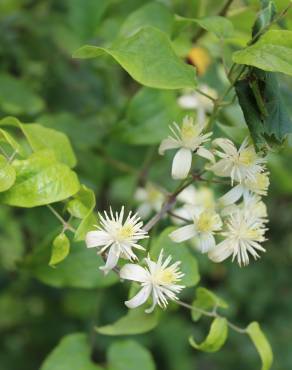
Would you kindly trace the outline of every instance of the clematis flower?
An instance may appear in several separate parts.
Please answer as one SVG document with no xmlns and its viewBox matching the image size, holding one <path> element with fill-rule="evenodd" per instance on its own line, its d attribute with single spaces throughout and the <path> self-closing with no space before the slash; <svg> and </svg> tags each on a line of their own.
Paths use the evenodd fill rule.
<svg viewBox="0 0 292 370">
<path fill-rule="evenodd" d="M 202 146 L 202 144 L 208 141 L 212 133 L 203 134 L 204 125 L 200 124 L 194 124 L 193 119 L 187 116 L 184 118 L 181 128 L 174 122 L 172 127 L 170 126 L 173 136 L 170 136 L 162 141 L 159 150 L 159 154 L 163 155 L 166 150 L 174 149 L 178 149 L 178 150 L 174 157 L 172 165 L 172 177 L 175 179 L 182 179 L 186 178 L 191 168 L 193 151 L 200 156 L 214 162 L 214 157 L 211 152 Z"/>
<path fill-rule="evenodd" d="M 131 280 L 140 283 L 142 288 L 133 298 L 125 302 L 126 306 L 130 308 L 135 308 L 145 303 L 150 296 L 152 297 L 152 307 L 144 312 L 151 313 L 157 305 L 165 309 L 169 300 L 178 300 L 177 295 L 185 286 L 177 284 L 184 275 L 184 274 L 179 271 L 180 260 L 170 265 L 172 259 L 169 255 L 164 261 L 162 249 L 158 258 L 157 262 L 152 261 L 149 256 L 145 259 L 146 267 L 144 268 L 137 264 L 127 264 L 122 267 L 120 271 L 120 275 L 121 279 Z"/>
<path fill-rule="evenodd" d="M 220 147 L 222 151 L 216 150 L 215 155 L 221 158 L 215 164 L 208 167 L 208 169 L 214 172 L 218 176 L 231 178 L 231 184 L 233 185 L 235 181 L 241 183 L 244 181 L 256 181 L 256 175 L 266 170 L 264 166 L 266 159 L 259 156 L 252 145 L 249 145 L 247 139 L 244 140 L 239 149 L 238 150 L 231 140 L 219 138 L 213 141 L 213 145 Z"/>
<path fill-rule="evenodd" d="M 140 204 L 137 210 L 137 212 L 143 219 L 148 217 L 151 213 L 153 211 L 159 212 L 162 206 L 164 199 L 164 194 L 156 187 L 150 183 L 147 183 L 145 187 L 143 188 L 138 188 L 134 196 L 136 200 L 140 202 Z"/>
<path fill-rule="evenodd" d="M 117 211 L 114 216 L 111 208 L 109 216 L 105 211 L 103 216 L 99 213 L 100 225 L 96 231 L 91 231 L 87 233 L 85 241 L 88 248 L 96 247 L 100 249 L 98 253 L 102 254 L 108 250 L 106 264 L 100 268 L 106 274 L 116 266 L 120 257 L 125 259 L 132 260 L 138 259 L 132 249 L 134 248 L 144 250 L 142 246 L 138 244 L 141 239 L 148 238 L 147 232 L 142 229 L 143 224 L 137 214 L 132 215 L 132 212 L 130 212 L 124 222 L 124 208 L 123 206 L 119 214 Z"/>
<path fill-rule="evenodd" d="M 172 232 L 169 236 L 173 241 L 179 243 L 191 239 L 195 237 L 198 241 L 197 245 L 199 250 L 203 253 L 205 253 L 215 248 L 216 242 L 215 243 L 214 233 L 218 231 L 222 228 L 222 222 L 220 216 L 212 210 L 207 210 L 202 212 L 198 212 L 193 219 L 193 223 L 185 226 L 183 226 Z"/>
<path fill-rule="evenodd" d="M 266 230 L 264 220 L 247 208 L 243 209 L 239 209 L 235 212 L 232 212 L 227 221 L 227 230 L 221 233 L 226 238 L 208 253 L 208 257 L 215 262 L 221 262 L 231 256 L 232 256 L 232 262 L 236 258 L 239 265 L 247 265 L 249 262 L 249 253 L 256 259 L 259 258 L 258 250 L 259 251 L 265 252 L 265 249 L 259 244 L 266 240 L 265 235 Z"/>
<path fill-rule="evenodd" d="M 268 188 L 269 184 L 268 172 L 258 173 L 254 175 L 254 179 L 247 179 L 243 181 L 235 186 L 223 196 L 218 200 L 224 205 L 228 205 L 232 204 L 236 202 L 243 196 L 245 200 L 251 193 L 256 194 L 262 196 L 267 195 Z"/>
<path fill-rule="evenodd" d="M 191 110 L 197 110 L 197 120 L 199 124 L 204 124 L 206 118 L 206 114 L 211 112 L 213 108 L 213 104 L 211 100 L 207 97 L 201 94 L 196 91 L 191 90 L 186 92 L 178 98 L 178 103 L 181 108 Z M 210 96 L 214 99 L 218 99 L 218 95 L 215 90 L 204 84 L 199 86 L 200 91 Z"/>
</svg>

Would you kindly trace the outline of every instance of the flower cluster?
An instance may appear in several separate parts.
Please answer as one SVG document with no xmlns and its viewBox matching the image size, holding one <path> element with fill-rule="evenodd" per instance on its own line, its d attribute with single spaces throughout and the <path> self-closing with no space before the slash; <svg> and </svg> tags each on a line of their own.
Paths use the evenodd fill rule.
<svg viewBox="0 0 292 370">
<path fill-rule="evenodd" d="M 238 261 L 239 265 L 248 265 L 250 253 L 255 259 L 259 257 L 258 251 L 266 251 L 260 244 L 266 240 L 265 236 L 267 219 L 266 208 L 260 197 L 267 194 L 269 183 L 268 173 L 265 166 L 266 160 L 256 152 L 254 147 L 246 138 L 238 149 L 230 139 L 218 138 L 212 141 L 212 148 L 208 149 L 202 146 L 210 139 L 211 133 L 202 134 L 203 126 L 195 125 L 191 119 L 186 116 L 181 127 L 175 124 L 176 132 L 171 128 L 172 132 L 177 134 L 175 139 L 170 137 L 162 141 L 160 148 L 161 155 L 167 149 L 180 148 L 173 159 L 172 172 L 173 178 L 186 178 L 191 170 L 192 154 L 197 154 L 209 160 L 205 168 L 217 176 L 230 178 L 232 189 L 215 201 L 214 193 L 207 187 L 195 189 L 193 185 L 184 190 L 176 199 L 184 204 L 175 210 L 174 215 L 179 220 L 179 224 L 184 224 L 169 235 L 174 242 L 180 243 L 190 239 L 202 253 L 208 253 L 208 257 L 215 262 L 221 262 L 230 256 Z"/>
<path fill-rule="evenodd" d="M 139 243 L 142 239 L 148 238 L 148 234 L 143 228 L 143 224 L 138 215 L 130 212 L 124 221 L 124 206 L 119 213 L 114 213 L 110 208 L 110 215 L 104 212 L 104 216 L 99 213 L 100 226 L 96 226 L 97 230 L 88 232 L 86 236 L 86 243 L 88 248 L 96 247 L 99 248 L 98 253 L 106 257 L 106 261 L 105 265 L 99 268 L 106 274 L 110 271 L 116 268 L 119 258 L 131 261 L 136 261 L 139 259 L 132 249 L 145 250 Z M 140 283 L 142 288 L 134 297 L 124 303 L 130 308 L 134 308 L 145 303 L 150 296 L 152 297 L 152 307 L 145 312 L 152 312 L 157 304 L 162 308 L 166 307 L 168 299 L 177 300 L 177 295 L 185 286 L 177 284 L 180 281 L 184 274 L 179 271 L 180 260 L 170 265 L 172 259 L 170 255 L 164 260 L 162 249 L 158 258 L 157 262 L 151 260 L 150 256 L 144 259 L 146 266 L 145 268 L 136 263 L 130 263 L 126 264 L 119 270 L 120 278 L 135 281 Z"/>
</svg>

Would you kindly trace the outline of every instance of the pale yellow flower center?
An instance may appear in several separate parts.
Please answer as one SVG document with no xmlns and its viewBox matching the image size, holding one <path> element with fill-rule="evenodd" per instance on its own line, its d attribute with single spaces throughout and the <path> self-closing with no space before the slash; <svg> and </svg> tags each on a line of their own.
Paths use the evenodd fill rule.
<svg viewBox="0 0 292 370">
<path fill-rule="evenodd" d="M 196 127 L 193 124 L 189 123 L 184 123 L 181 129 L 181 135 L 183 140 L 190 140 L 197 136 L 198 132 Z"/>
<path fill-rule="evenodd" d="M 134 230 L 132 226 L 130 225 L 123 225 L 118 231 L 116 236 L 119 241 L 124 240 L 132 237 L 134 233 Z"/>
<path fill-rule="evenodd" d="M 177 280 L 175 273 L 170 268 L 166 268 L 166 269 L 158 271 L 156 274 L 155 278 L 155 282 L 159 284 L 164 284 L 166 285 L 171 284 L 176 282 Z"/>
<path fill-rule="evenodd" d="M 203 212 L 200 216 L 197 222 L 197 227 L 200 232 L 208 232 L 213 230 L 215 221 L 216 221 L 215 216 L 208 212 Z"/>
<path fill-rule="evenodd" d="M 151 186 L 150 187 L 149 186 L 147 190 L 148 192 L 148 199 L 150 203 L 155 203 L 161 199 L 161 195 L 162 195 L 158 190 Z"/>
<path fill-rule="evenodd" d="M 248 147 L 241 152 L 239 156 L 239 162 L 240 164 L 248 166 L 253 164 L 255 161 L 257 156 L 255 151 L 252 147 Z"/>
</svg>

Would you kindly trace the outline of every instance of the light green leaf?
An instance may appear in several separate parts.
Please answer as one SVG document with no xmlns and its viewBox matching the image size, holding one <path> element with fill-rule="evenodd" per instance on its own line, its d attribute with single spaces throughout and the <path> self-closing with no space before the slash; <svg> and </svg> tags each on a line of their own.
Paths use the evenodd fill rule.
<svg viewBox="0 0 292 370">
<path fill-rule="evenodd" d="M 196 298 L 191 305 L 199 309 L 208 310 L 212 309 L 215 307 L 228 308 L 228 304 L 222 299 L 206 288 L 200 287 L 196 289 Z M 202 314 L 198 311 L 194 310 L 192 310 L 192 318 L 195 322 L 196 321 L 200 318 Z"/>
<path fill-rule="evenodd" d="M 284 30 L 270 30 L 263 35 L 256 43 L 242 50 L 238 51 L 233 54 L 233 60 L 235 63 L 253 66 L 266 71 L 277 72 L 281 72 L 292 76 L 292 31 Z"/>
<path fill-rule="evenodd" d="M 155 370 L 155 365 L 152 357 L 150 352 L 144 347 L 140 344 L 132 340 L 115 341 L 110 347 L 107 355 L 109 367 L 115 370 Z"/>
<path fill-rule="evenodd" d="M 66 235 L 63 233 L 61 233 L 54 239 L 51 257 L 49 263 L 50 266 L 54 266 L 62 261 L 68 256 L 70 249 L 70 242 Z"/>
<path fill-rule="evenodd" d="M 86 289 L 93 288 L 103 288 L 112 285 L 118 281 L 118 278 L 116 274 L 112 272 L 105 276 L 98 267 L 104 265 L 104 262 L 100 256 L 96 254 L 96 250 L 92 249 L 87 249 L 84 243 L 72 243 L 70 253 L 67 257 L 56 269 L 52 269 L 48 264 L 50 257 L 50 247 L 46 244 L 36 249 L 32 255 L 30 256 L 26 267 L 31 271 L 34 276 L 44 283 L 58 288 L 63 287 L 82 288 Z"/>
<path fill-rule="evenodd" d="M 73 216 L 82 219 L 76 231 L 74 238 L 77 242 L 78 241 L 84 240 L 85 236 L 88 231 L 92 230 L 97 223 L 96 217 L 93 211 L 96 204 L 95 195 L 93 191 L 84 185 L 82 185 L 79 191 L 72 200 L 70 200 L 67 206 L 67 211 Z"/>
<path fill-rule="evenodd" d="M 258 323 L 257 322 L 253 322 L 247 326 L 247 332 L 255 346 L 260 356 L 262 362 L 262 366 L 261 370 L 268 370 L 271 368 L 273 360 L 273 355 L 271 347 L 266 337 L 262 331 Z"/>
<path fill-rule="evenodd" d="M 25 157 L 27 154 L 26 150 L 18 143 L 10 133 L 3 129 L 0 129 L 0 140 L 2 140 L 10 145 L 14 150 L 15 151 L 22 156 Z M 0 121 L 0 126 L 1 124 L 1 122 L 4 120 Z"/>
<path fill-rule="evenodd" d="M 7 74 L 1 74 L 0 77 L 0 107 L 5 113 L 18 115 L 21 114 L 29 114 L 33 115 L 41 111 L 44 107 L 44 103 L 42 99 L 36 95 L 24 81 L 13 77 Z"/>
<path fill-rule="evenodd" d="M 188 287 L 193 286 L 197 284 L 200 278 L 198 270 L 198 266 L 196 258 L 192 254 L 188 248 L 186 244 L 182 243 L 179 244 L 172 241 L 169 237 L 169 234 L 176 228 L 170 227 L 164 230 L 160 235 L 158 239 L 153 242 L 150 253 L 152 258 L 157 259 L 159 255 L 161 250 L 163 249 L 165 258 L 166 257 L 171 254 L 173 262 L 181 261 L 180 270 L 184 275 L 180 283 Z"/>
<path fill-rule="evenodd" d="M 178 24 L 182 24 L 195 23 L 206 30 L 207 31 L 213 33 L 219 38 L 225 38 L 230 37 L 232 36 L 234 32 L 234 28 L 232 22 L 228 19 L 224 17 L 220 16 L 212 16 L 201 18 L 188 18 L 182 17 L 177 15 L 175 19 Z"/>
<path fill-rule="evenodd" d="M 120 335 L 133 335 L 138 334 L 145 333 L 153 329 L 157 326 L 158 322 L 158 312 L 154 311 L 153 313 L 147 314 L 144 312 L 144 308 L 136 308 L 129 311 L 126 315 L 122 317 L 112 324 L 100 327 L 96 327 L 96 331 L 101 334 L 113 336 Z"/>
<path fill-rule="evenodd" d="M 161 3 L 154 1 L 144 5 L 137 10 L 130 14 L 121 27 L 120 32 L 120 36 L 125 37 L 131 36 L 142 28 L 146 26 L 151 26 L 156 28 L 170 35 L 172 29 L 173 21 L 173 15 L 167 7 Z"/>
<path fill-rule="evenodd" d="M 47 357 L 41 366 L 40 370 L 102 370 L 102 368 L 91 361 L 91 350 L 85 334 L 79 333 L 75 333 L 63 337 L 59 343 Z"/>
<path fill-rule="evenodd" d="M 192 336 L 191 338 L 190 336 L 189 341 L 190 345 L 196 349 L 207 352 L 215 352 L 219 350 L 224 344 L 227 338 L 228 332 L 228 328 L 226 319 L 221 317 L 219 318 L 215 318 L 212 323 L 211 326 L 210 330 L 207 337 L 201 344 L 197 344 Z"/>
<path fill-rule="evenodd" d="M 32 154 L 27 160 L 14 160 L 12 164 L 16 172 L 16 181 L 12 187 L 0 196 L 0 202 L 10 205 L 22 207 L 33 207 L 48 204 L 66 199 L 76 193 L 79 189 L 80 185 L 76 174 L 65 165 L 56 161 L 53 151 L 42 151 Z"/>
<path fill-rule="evenodd" d="M 67 136 L 63 133 L 50 128 L 47 128 L 37 124 L 23 124 L 17 119 L 13 117 L 6 117 L 0 121 L 0 125 L 7 126 L 11 126 L 18 127 L 22 131 L 29 143 L 33 151 L 38 151 L 46 149 L 50 149 L 54 151 L 57 160 L 64 163 L 70 167 L 74 167 L 76 164 L 76 158 L 74 153 L 70 142 Z"/>
<path fill-rule="evenodd" d="M 16 177 L 16 173 L 14 167 L 10 164 L 8 162 L 6 158 L 2 155 L 0 155 L 0 192 L 2 192 L 8 190 L 14 184 Z"/>
<path fill-rule="evenodd" d="M 161 90 L 146 88 L 145 87 L 140 89 L 132 99 L 128 107 L 124 121 L 121 124 L 120 138 L 128 144 L 143 145 L 157 144 L 169 134 L 169 123 L 175 121 L 180 121 L 183 117 L 184 113 L 179 107 L 177 103 L 177 97 L 174 91 Z"/>
<path fill-rule="evenodd" d="M 166 34 L 156 28 L 148 27 L 144 27 L 133 36 L 125 39 L 116 41 L 111 47 L 106 48 L 87 45 L 82 47 L 75 52 L 74 58 L 94 58 L 106 54 L 110 55 L 138 82 L 146 86 L 163 89 L 168 89 L 193 88 L 196 86 L 195 69 L 188 65 L 178 58 L 173 49 L 169 39 Z"/>
</svg>

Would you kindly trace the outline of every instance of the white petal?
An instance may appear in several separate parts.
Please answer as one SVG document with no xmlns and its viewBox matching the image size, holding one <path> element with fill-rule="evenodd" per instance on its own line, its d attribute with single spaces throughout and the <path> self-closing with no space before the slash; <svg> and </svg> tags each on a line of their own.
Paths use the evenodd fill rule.
<svg viewBox="0 0 292 370">
<path fill-rule="evenodd" d="M 175 155 L 173 160 L 172 167 L 172 177 L 175 179 L 182 179 L 186 178 L 191 168 L 192 157 L 192 153 L 190 149 L 182 148 L 178 150 L 178 151 Z"/>
<path fill-rule="evenodd" d="M 116 266 L 120 256 L 120 247 L 115 244 L 110 247 L 106 262 L 106 263 L 104 266 L 100 267 L 100 270 L 103 270 L 105 274 L 106 274 Z"/>
<path fill-rule="evenodd" d="M 146 285 L 131 299 L 125 302 L 125 305 L 129 308 L 135 308 L 145 303 L 150 295 L 151 291 L 151 285 Z"/>
<path fill-rule="evenodd" d="M 212 161 L 210 162 L 215 163 L 215 158 L 212 152 L 204 148 L 205 147 L 201 147 L 197 150 L 197 154 L 202 157 L 206 159 Z"/>
<path fill-rule="evenodd" d="M 215 240 L 214 235 L 213 237 L 212 233 L 200 233 L 198 236 L 198 247 L 201 252 L 202 253 L 206 253 L 215 248 L 216 243 Z"/>
<path fill-rule="evenodd" d="M 87 233 L 85 238 L 86 244 L 88 248 L 97 247 L 99 247 L 105 245 L 109 242 L 110 238 L 108 234 L 106 232 L 102 231 L 91 231 Z"/>
<path fill-rule="evenodd" d="M 120 273 L 120 278 L 123 279 L 132 280 L 138 282 L 145 282 L 145 281 L 147 278 L 147 274 L 146 270 L 139 265 L 135 264 L 126 264 L 121 268 Z"/>
<path fill-rule="evenodd" d="M 208 168 L 208 169 L 212 171 L 218 176 L 225 177 L 229 177 L 231 173 L 232 169 L 232 162 L 228 160 L 222 159 L 216 163 Z"/>
<path fill-rule="evenodd" d="M 185 94 L 178 98 L 178 103 L 181 108 L 186 109 L 194 109 L 198 107 L 198 100 L 195 94 L 189 93 L 191 94 Z"/>
<path fill-rule="evenodd" d="M 196 235 L 196 230 L 194 225 L 192 223 L 191 225 L 187 225 L 180 228 L 176 230 L 169 234 L 169 236 L 173 241 L 178 243 L 181 242 L 188 240 L 192 238 Z"/>
<path fill-rule="evenodd" d="M 146 219 L 151 213 L 152 209 L 149 203 L 144 203 L 140 205 L 137 210 L 138 215 L 143 219 Z"/>
<path fill-rule="evenodd" d="M 243 193 L 243 187 L 239 184 L 234 187 L 223 196 L 220 198 L 219 199 L 220 203 L 225 206 L 227 206 L 235 203 L 239 200 Z"/>
<path fill-rule="evenodd" d="M 162 155 L 163 155 L 165 151 L 171 149 L 175 149 L 179 147 L 180 145 L 180 143 L 176 140 L 173 138 L 169 137 L 165 139 L 161 142 L 159 149 L 159 154 Z"/>
<path fill-rule="evenodd" d="M 231 140 L 224 138 L 219 138 L 214 140 L 213 141 L 213 145 L 218 146 L 222 149 L 225 153 L 230 155 L 233 156 L 237 154 L 237 150 L 235 146 Z"/>
<path fill-rule="evenodd" d="M 221 262 L 226 259 L 233 253 L 233 249 L 229 242 L 224 241 L 220 243 L 208 253 L 208 257 L 214 262 Z"/>
</svg>

